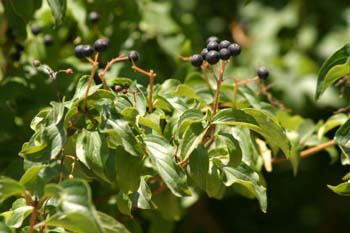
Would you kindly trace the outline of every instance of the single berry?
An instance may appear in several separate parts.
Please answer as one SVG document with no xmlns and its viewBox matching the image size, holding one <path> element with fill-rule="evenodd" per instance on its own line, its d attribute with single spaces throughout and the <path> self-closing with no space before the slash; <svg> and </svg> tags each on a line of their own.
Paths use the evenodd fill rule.
<svg viewBox="0 0 350 233">
<path fill-rule="evenodd" d="M 130 84 L 127 82 L 126 81 L 123 85 L 124 88 L 129 88 Z"/>
<path fill-rule="evenodd" d="M 219 38 L 215 36 L 210 36 L 207 40 L 206 42 L 207 44 L 212 41 L 214 41 L 218 43 L 219 43 Z"/>
<path fill-rule="evenodd" d="M 198 54 L 194 54 L 193 56 L 192 54 L 191 60 L 191 64 L 196 67 L 200 67 L 201 66 L 203 62 L 203 58 L 202 56 Z"/>
<path fill-rule="evenodd" d="M 207 53 L 208 53 L 208 49 L 207 48 L 203 48 L 205 49 L 202 49 L 201 53 L 200 53 L 203 59 L 204 61 Z"/>
<path fill-rule="evenodd" d="M 91 56 L 93 54 L 94 50 L 92 46 L 88 45 L 83 45 L 82 51 L 84 56 L 87 57 Z"/>
<path fill-rule="evenodd" d="M 129 61 L 132 62 L 137 62 L 139 60 L 140 56 L 138 52 L 134 50 L 133 50 L 129 52 L 128 57 Z"/>
<path fill-rule="evenodd" d="M 121 92 L 123 89 L 124 88 L 120 85 L 116 85 L 115 84 L 114 89 L 116 92 Z"/>
<path fill-rule="evenodd" d="M 72 75 L 73 74 L 73 70 L 70 68 L 69 68 L 65 70 L 65 73 L 68 75 Z"/>
<path fill-rule="evenodd" d="M 47 34 L 44 36 L 44 44 L 47 46 L 49 46 L 53 44 L 53 37 L 51 35 Z"/>
<path fill-rule="evenodd" d="M 219 46 L 219 50 L 223 48 L 228 48 L 230 46 L 231 42 L 227 40 L 222 40 L 221 42 L 220 40 Z"/>
<path fill-rule="evenodd" d="M 220 59 L 224 60 L 228 60 L 231 56 L 231 54 L 230 50 L 226 48 L 222 48 L 222 50 L 221 48 L 219 52 L 220 58 Z"/>
<path fill-rule="evenodd" d="M 127 89 L 123 89 L 122 92 L 122 93 L 126 95 L 128 92 L 128 90 Z"/>
<path fill-rule="evenodd" d="M 41 64 L 39 60 L 34 60 L 32 63 L 33 66 L 35 67 L 39 67 Z"/>
<path fill-rule="evenodd" d="M 259 67 L 257 70 L 257 74 L 260 79 L 266 80 L 269 75 L 269 72 L 266 67 Z"/>
<path fill-rule="evenodd" d="M 42 27 L 36 24 L 33 24 L 31 27 L 31 31 L 33 35 L 38 35 L 41 31 L 42 29 L 40 28 Z"/>
<path fill-rule="evenodd" d="M 232 58 L 233 57 L 237 56 L 241 53 L 241 49 L 239 45 L 235 43 L 233 43 L 229 45 L 228 48 L 230 50 Z"/>
<path fill-rule="evenodd" d="M 68 179 L 73 179 L 74 178 L 73 174 L 69 174 L 68 177 Z"/>
<path fill-rule="evenodd" d="M 216 50 L 212 50 L 208 52 L 206 56 L 206 60 L 209 64 L 213 65 L 216 64 L 219 60 L 220 59 L 219 52 L 215 51 Z"/>
<path fill-rule="evenodd" d="M 94 11 L 92 12 L 90 12 L 88 16 L 88 20 L 92 23 L 97 23 L 100 17 L 99 13 L 98 13 Z"/>
<path fill-rule="evenodd" d="M 101 79 L 98 73 L 96 72 L 95 71 L 94 77 L 94 81 L 96 85 L 98 85 L 102 83 Z"/>
<path fill-rule="evenodd" d="M 16 51 L 21 52 L 25 49 L 25 45 L 21 42 L 16 42 L 15 45 Z"/>
<path fill-rule="evenodd" d="M 93 46 L 96 51 L 98 52 L 102 52 L 106 50 L 108 46 L 109 42 L 109 40 L 104 38 L 105 39 L 100 39 L 96 40 Z"/>
<path fill-rule="evenodd" d="M 216 41 L 211 41 L 207 44 L 207 48 L 209 52 L 210 51 L 213 50 L 218 51 L 219 45 Z"/>
<path fill-rule="evenodd" d="M 81 45 L 77 45 L 74 50 L 75 54 L 76 57 L 80 58 L 84 58 L 84 56 L 83 47 L 85 46 Z"/>
</svg>

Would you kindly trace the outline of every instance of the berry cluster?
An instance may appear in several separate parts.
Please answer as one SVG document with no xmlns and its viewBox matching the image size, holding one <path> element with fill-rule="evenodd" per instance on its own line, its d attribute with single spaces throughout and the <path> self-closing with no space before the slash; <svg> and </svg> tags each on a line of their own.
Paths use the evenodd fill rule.
<svg viewBox="0 0 350 233">
<path fill-rule="evenodd" d="M 114 91 L 116 91 L 117 93 L 121 93 L 120 92 L 124 94 L 127 94 L 128 93 L 128 89 L 130 84 L 127 82 L 126 82 L 122 85 L 115 85 L 114 87 Z"/>
<path fill-rule="evenodd" d="M 201 65 L 205 62 L 210 63 L 208 64 L 213 65 L 217 63 L 220 59 L 223 60 L 227 60 L 231 58 L 231 57 L 235 57 L 239 55 L 241 53 L 241 49 L 239 45 L 235 43 L 231 43 L 230 41 L 226 40 L 222 40 L 220 41 L 218 37 L 214 36 L 212 36 L 207 39 L 207 46 L 202 50 L 200 54 L 196 54 L 192 55 L 191 60 L 191 64 L 196 67 L 202 66 Z"/>
<path fill-rule="evenodd" d="M 109 40 L 104 38 L 100 39 L 97 39 L 92 46 L 90 45 L 85 45 L 81 44 L 76 46 L 74 52 L 75 50 L 75 56 L 79 58 L 90 57 L 94 52 L 94 51 L 98 52 L 102 52 L 104 51 L 108 48 Z"/>
</svg>

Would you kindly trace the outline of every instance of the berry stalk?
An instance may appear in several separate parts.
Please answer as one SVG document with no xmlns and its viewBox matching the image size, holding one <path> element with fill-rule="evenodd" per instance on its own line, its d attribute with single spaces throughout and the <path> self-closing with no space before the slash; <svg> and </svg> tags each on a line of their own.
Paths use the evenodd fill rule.
<svg viewBox="0 0 350 233">
<path fill-rule="evenodd" d="M 219 77 L 217 78 L 214 76 L 216 80 L 217 85 L 215 94 L 214 99 L 213 108 L 212 106 L 213 115 L 215 115 L 218 109 L 219 102 L 219 98 L 221 86 L 224 79 L 224 77 L 223 79 L 226 63 L 225 61 L 221 61 L 221 68 L 219 70 Z"/>
</svg>

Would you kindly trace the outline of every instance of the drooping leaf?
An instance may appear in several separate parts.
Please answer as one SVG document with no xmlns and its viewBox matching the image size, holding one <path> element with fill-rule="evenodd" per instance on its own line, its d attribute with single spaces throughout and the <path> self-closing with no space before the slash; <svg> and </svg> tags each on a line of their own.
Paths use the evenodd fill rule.
<svg viewBox="0 0 350 233">
<path fill-rule="evenodd" d="M 220 136 L 222 136 L 226 145 L 229 156 L 229 160 L 228 165 L 234 167 L 238 166 L 240 163 L 242 159 L 242 151 L 240 147 L 239 142 L 231 135 L 227 133 L 220 133 Z"/>
<path fill-rule="evenodd" d="M 33 166 L 27 170 L 26 171 L 22 176 L 19 182 L 21 185 L 25 186 L 27 190 L 31 192 L 32 194 L 36 194 L 40 196 L 42 196 L 44 192 L 44 182 L 40 176 L 39 175 L 40 171 L 45 168 L 45 165 L 35 165 L 37 166 Z"/>
<path fill-rule="evenodd" d="M 0 203 L 12 196 L 19 195 L 23 194 L 25 191 L 25 187 L 22 185 L 17 181 L 13 179 L 5 177 L 1 177 L 0 180 Z"/>
<path fill-rule="evenodd" d="M 117 204 L 119 211 L 123 214 L 130 216 L 132 216 L 131 214 L 132 202 L 129 196 L 123 192 L 119 192 L 116 199 Z"/>
<path fill-rule="evenodd" d="M 290 154 L 290 146 L 289 141 L 284 130 L 277 121 L 272 115 L 262 110 L 254 109 L 251 108 L 241 109 L 242 110 L 234 109 L 225 109 L 220 111 L 214 116 L 212 124 L 225 125 L 240 126 L 244 126 L 258 133 L 264 137 L 268 142 L 268 143 L 281 149 L 288 158 Z"/>
<path fill-rule="evenodd" d="M 339 146 L 343 152 L 345 156 L 349 159 L 350 159 L 350 119 L 349 119 L 336 131 L 335 138 L 334 138 L 336 142 Z"/>
<path fill-rule="evenodd" d="M 151 190 L 148 185 L 145 179 L 145 177 L 141 177 L 141 180 L 140 185 L 136 193 L 131 194 L 131 198 L 135 206 L 142 209 L 151 209 L 155 208 L 155 206 L 152 200 L 151 201 L 152 195 L 152 194 Z"/>
<path fill-rule="evenodd" d="M 340 78 L 346 74 L 350 74 L 350 44 L 346 44 L 346 45 L 339 49 L 324 62 L 320 69 L 317 82 L 316 95 L 316 99 L 318 99 L 323 92 L 330 86 Z"/>
<path fill-rule="evenodd" d="M 235 168 L 229 167 L 224 167 L 223 169 L 225 176 L 224 182 L 225 186 L 230 186 L 234 184 L 235 183 L 237 183 L 241 185 L 250 193 L 258 199 L 260 205 L 261 211 L 266 212 L 267 207 L 267 203 L 266 188 L 262 185 L 258 174 L 250 168 L 245 164 L 241 162 L 241 165 Z"/>
<path fill-rule="evenodd" d="M 53 190 L 60 191 L 57 196 L 58 200 L 57 207 L 59 211 L 45 220 L 45 224 L 48 226 L 62 227 L 67 230 L 75 232 L 94 233 L 102 233 L 104 232 L 100 223 L 95 209 L 91 201 L 91 191 L 88 185 L 85 181 L 77 179 L 72 179 L 70 180 L 66 180 L 62 182 L 62 185 L 54 185 L 59 187 L 57 189 L 51 188 L 49 189 Z M 51 183 L 51 187 L 53 186 Z"/>
<path fill-rule="evenodd" d="M 102 212 L 98 211 L 97 213 L 98 221 L 102 229 L 102 232 L 105 233 L 130 233 L 130 231 L 122 224 L 114 218 Z"/>
<path fill-rule="evenodd" d="M 23 207 L 16 208 L 16 209 L 12 211 L 11 215 L 7 221 L 7 225 L 12 228 L 18 228 L 22 226 L 24 220 L 32 213 L 33 207 L 31 206 L 21 206 Z"/>
<path fill-rule="evenodd" d="M 190 191 L 187 186 L 186 175 L 182 168 L 174 162 L 175 150 L 164 138 L 158 136 L 152 135 L 147 135 L 143 138 L 146 145 L 146 149 L 159 174 L 167 186 L 173 193 L 175 195 L 181 197 L 181 196 L 190 195 Z"/>
<path fill-rule="evenodd" d="M 348 116 L 346 114 L 342 113 L 334 115 L 333 115 L 327 119 L 327 120 L 319 129 L 317 134 L 319 138 L 321 138 L 328 132 L 336 127 L 337 127 L 343 124 L 348 120 Z"/>
<path fill-rule="evenodd" d="M 180 143 L 177 156 L 183 161 L 183 160 L 187 160 L 191 154 L 198 146 L 202 141 L 207 131 L 207 128 L 203 128 L 202 123 L 194 123 L 189 126 L 185 132 L 183 137 L 180 141 Z"/>
<path fill-rule="evenodd" d="M 129 153 L 134 156 L 141 156 L 143 155 L 143 151 L 142 146 L 136 139 L 134 134 L 133 134 L 132 130 L 126 121 L 122 120 L 118 120 L 114 121 L 109 119 L 108 121 L 107 119 L 107 124 L 111 126 L 116 134 L 119 136 L 120 141 L 120 145 L 124 147 L 125 150 Z"/>
<path fill-rule="evenodd" d="M 340 183 L 340 184 L 335 186 L 329 185 L 326 186 L 334 192 L 340 195 L 346 196 L 350 196 L 350 184 L 347 180 L 347 182 Z"/>
<path fill-rule="evenodd" d="M 207 150 L 205 149 L 203 145 L 198 145 L 198 147 L 194 150 L 190 156 L 189 163 L 190 171 L 189 173 L 191 177 L 195 182 L 202 190 L 206 190 L 206 180 L 209 167 L 209 158 Z"/>
<path fill-rule="evenodd" d="M 67 4 L 66 0 L 47 0 L 51 9 L 53 17 L 54 17 L 56 26 L 57 25 L 60 25 L 62 22 L 66 12 L 66 4 Z"/>
<path fill-rule="evenodd" d="M 213 198 L 220 199 L 223 197 L 225 191 L 225 187 L 223 183 L 223 179 L 224 177 L 222 172 L 219 167 L 218 167 L 211 161 L 209 164 L 209 168 L 207 173 L 206 176 L 206 192 L 208 196 Z"/>
<path fill-rule="evenodd" d="M 94 174 L 108 182 L 108 180 L 105 174 L 105 164 L 108 158 L 109 154 L 107 143 L 104 136 L 100 132 L 96 131 L 90 131 L 83 129 L 81 133 L 78 135 L 76 145 L 76 154 L 79 160 L 88 168 L 92 170 Z"/>
<path fill-rule="evenodd" d="M 177 136 L 178 134 L 181 139 L 183 134 L 186 130 L 191 124 L 200 122 L 205 119 L 205 117 L 201 111 L 196 109 L 191 109 L 186 111 L 185 111 L 180 117 L 177 123 Z"/>
<path fill-rule="evenodd" d="M 159 193 L 153 197 L 153 200 L 158 210 L 164 219 L 168 220 L 177 221 L 181 218 L 183 210 L 181 206 L 181 200 L 180 198 L 173 195 L 169 190 L 162 191 L 164 192 Z"/>
<path fill-rule="evenodd" d="M 123 192 L 128 193 L 129 191 L 133 192 L 137 190 L 140 184 L 141 166 L 141 157 L 137 157 L 133 156 L 125 151 L 123 147 L 118 147 L 115 154 L 116 160 L 116 179 L 118 186 Z"/>
</svg>

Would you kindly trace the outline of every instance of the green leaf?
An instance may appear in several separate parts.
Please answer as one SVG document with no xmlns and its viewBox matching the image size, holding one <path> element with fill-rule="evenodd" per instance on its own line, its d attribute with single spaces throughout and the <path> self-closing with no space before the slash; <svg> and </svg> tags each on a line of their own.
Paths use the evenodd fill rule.
<svg viewBox="0 0 350 233">
<path fill-rule="evenodd" d="M 326 133 L 335 128 L 343 124 L 348 120 L 348 116 L 346 114 L 342 113 L 334 115 L 333 115 L 327 119 L 327 120 L 319 129 L 317 134 L 319 138 L 322 138 Z"/>
<path fill-rule="evenodd" d="M 326 186 L 334 192 L 340 195 L 346 196 L 350 196 L 350 184 L 349 182 L 346 182 L 342 183 L 336 186 L 328 185 Z"/>
<path fill-rule="evenodd" d="M 142 177 L 141 180 L 140 185 L 137 191 L 137 192 L 131 194 L 131 198 L 135 206 L 142 209 L 152 209 L 156 208 L 154 204 L 151 199 L 152 198 L 152 194 L 151 190 L 148 185 L 146 181 L 146 177 Z"/>
<path fill-rule="evenodd" d="M 238 141 L 230 134 L 226 133 L 220 133 L 220 137 L 221 135 L 224 139 L 225 144 L 227 148 L 227 151 L 230 157 L 228 165 L 234 167 L 238 166 L 240 163 L 242 159 L 242 156 L 243 154 Z"/>
<path fill-rule="evenodd" d="M 51 9 L 53 17 L 54 17 L 56 26 L 60 25 L 62 22 L 66 12 L 66 0 L 47 0 Z"/>
<path fill-rule="evenodd" d="M 133 133 L 127 121 L 121 120 L 117 120 L 113 121 L 111 120 L 107 120 L 107 124 L 111 126 L 116 134 L 118 135 L 120 140 L 120 144 L 117 144 L 123 146 L 125 150 L 129 153 L 134 156 L 142 156 L 143 154 L 143 150 L 142 146 L 139 141 L 136 140 L 136 136 Z"/>
<path fill-rule="evenodd" d="M 51 226 L 62 227 L 67 230 L 75 232 L 94 233 L 103 233 L 99 220 L 97 216 L 96 211 L 92 204 L 91 199 L 91 191 L 88 185 L 85 181 L 77 179 L 70 179 L 62 182 L 62 185 L 55 185 L 62 188 L 56 188 L 54 192 L 61 191 L 57 196 L 59 198 L 57 203 L 57 207 L 59 211 L 55 214 L 49 217 L 45 222 L 46 226 Z M 54 190 L 52 184 L 50 190 Z"/>
<path fill-rule="evenodd" d="M 189 173 L 191 177 L 195 182 L 202 190 L 206 190 L 206 180 L 209 167 L 209 158 L 208 153 L 204 146 L 200 144 L 192 153 L 190 156 L 189 163 L 190 171 Z"/>
<path fill-rule="evenodd" d="M 119 192 L 116 199 L 117 205 L 120 212 L 125 215 L 132 216 L 131 214 L 132 202 L 129 196 L 123 192 Z"/>
<path fill-rule="evenodd" d="M 94 174 L 95 174 L 102 179 L 106 180 L 108 183 L 108 180 L 105 174 L 105 165 L 109 155 L 107 144 L 104 135 L 97 131 L 90 131 L 83 129 L 81 133 L 78 135 L 76 145 L 76 154 L 79 160 L 87 167 L 92 170 Z"/>
<path fill-rule="evenodd" d="M 130 233 L 130 232 L 124 225 L 119 222 L 114 218 L 102 212 L 98 211 L 97 213 L 98 221 L 102 229 L 102 232 L 105 233 Z"/>
<path fill-rule="evenodd" d="M 12 212 L 8 220 L 7 221 L 7 225 L 12 228 L 18 228 L 22 226 L 24 220 L 32 213 L 33 207 L 31 206 L 24 206 L 17 208 L 14 210 Z"/>
<path fill-rule="evenodd" d="M 202 123 L 194 123 L 189 126 L 185 132 L 183 137 L 180 141 L 180 143 L 177 155 L 183 161 L 188 159 L 191 154 L 198 146 L 201 142 L 207 131 L 207 127 L 206 129 L 203 128 Z"/>
<path fill-rule="evenodd" d="M 284 129 L 280 125 L 274 117 L 274 116 L 264 111 L 250 108 L 249 108 L 239 110 L 237 109 L 225 109 L 220 111 L 214 116 L 212 124 L 223 125 L 240 126 L 244 126 L 262 135 L 266 139 L 268 143 L 281 149 L 288 158 L 290 155 L 290 144 Z"/>
<path fill-rule="evenodd" d="M 176 96 L 182 96 L 194 99 L 195 98 L 197 98 L 196 94 L 192 87 L 189 86 L 185 84 L 180 84 L 180 86 L 179 84 L 173 94 Z"/>
<path fill-rule="evenodd" d="M 17 181 L 13 179 L 5 177 L 1 177 L 0 180 L 0 203 L 12 196 L 19 195 L 23 194 L 25 191 L 25 187 L 22 185 Z"/>
<path fill-rule="evenodd" d="M 206 118 L 200 110 L 195 109 L 191 109 L 186 111 L 180 116 L 180 117 L 178 121 L 177 128 L 177 136 L 178 134 L 181 139 L 183 134 L 186 130 L 191 124 L 200 122 L 204 120 Z"/>
<path fill-rule="evenodd" d="M 13 233 L 11 230 L 4 222 L 0 221 L 0 232 L 3 233 Z"/>
<path fill-rule="evenodd" d="M 348 159 L 350 159 L 350 119 L 349 119 L 336 131 L 335 138 L 334 138 L 336 142 L 343 152 Z"/>
<path fill-rule="evenodd" d="M 174 162 L 175 150 L 164 138 L 158 136 L 152 135 L 147 135 L 143 138 L 146 145 L 146 149 L 156 169 L 168 188 L 172 191 L 174 195 L 181 197 L 182 196 L 190 195 L 190 191 L 187 186 L 187 182 L 186 175 L 182 167 L 178 165 Z"/>
<path fill-rule="evenodd" d="M 160 125 L 160 117 L 158 115 L 154 114 L 148 114 L 145 116 L 139 116 L 137 119 L 137 123 L 141 125 L 145 126 L 156 131 L 158 134 L 162 134 L 162 131 Z"/>
<path fill-rule="evenodd" d="M 137 157 L 133 156 L 125 151 L 123 147 L 118 147 L 115 154 L 116 158 L 116 181 L 117 179 L 118 186 L 123 192 L 128 193 L 129 191 L 133 192 L 137 190 L 140 184 L 141 166 L 142 165 L 141 161 L 141 157 Z"/>
<path fill-rule="evenodd" d="M 40 176 L 39 175 L 39 174 L 44 167 L 45 169 L 45 165 L 37 165 L 29 168 L 22 176 L 19 182 L 21 185 L 25 186 L 27 190 L 33 194 L 38 194 L 36 195 L 42 196 L 44 192 L 44 182 Z"/>
<path fill-rule="evenodd" d="M 316 95 L 316 99 L 318 99 L 323 92 L 331 85 L 340 78 L 346 74 L 350 74 L 350 44 L 347 44 L 338 50 L 325 61 L 321 67 L 319 73 L 317 82 Z"/>
<path fill-rule="evenodd" d="M 206 177 L 206 192 L 208 195 L 208 196 L 213 198 L 220 199 L 224 196 L 225 188 L 225 187 L 223 183 L 223 174 L 221 170 L 211 161 L 209 164 L 209 168 Z"/>
<path fill-rule="evenodd" d="M 257 198 L 260 204 L 260 207 L 263 212 L 266 212 L 267 207 L 267 203 L 266 188 L 261 184 L 260 179 L 258 174 L 244 163 L 241 163 L 241 165 L 235 168 L 229 167 L 224 167 L 223 169 L 225 176 L 224 182 L 225 186 L 230 186 L 234 184 L 235 183 L 237 183 L 241 185 L 251 194 Z"/>
<path fill-rule="evenodd" d="M 13 10 L 15 13 L 17 15 L 26 23 L 31 20 L 34 13 L 36 9 L 35 9 L 36 7 L 34 1 L 29 1 L 13 0 L 9 0 L 11 7 L 12 5 Z"/>
<path fill-rule="evenodd" d="M 157 207 L 157 209 L 160 213 L 163 218 L 167 220 L 177 221 L 181 219 L 182 214 L 183 210 L 181 206 L 181 200 L 180 198 L 173 195 L 169 190 L 162 191 L 164 192 L 159 193 L 153 197 L 154 202 Z"/>
</svg>

